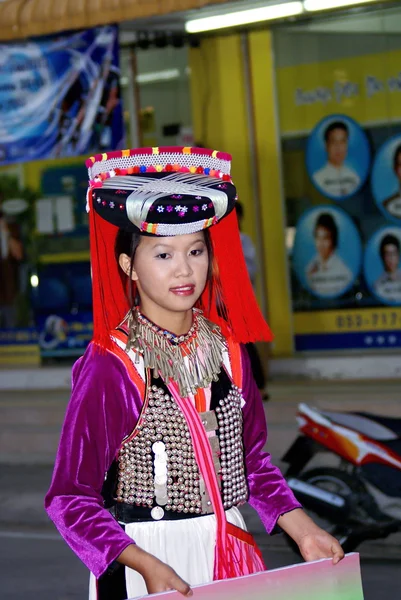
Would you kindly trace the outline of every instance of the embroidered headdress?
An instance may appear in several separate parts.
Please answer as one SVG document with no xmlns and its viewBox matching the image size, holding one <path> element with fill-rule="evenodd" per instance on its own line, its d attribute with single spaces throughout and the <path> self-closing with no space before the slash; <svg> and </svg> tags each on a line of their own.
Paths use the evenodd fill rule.
<svg viewBox="0 0 401 600">
<path fill-rule="evenodd" d="M 130 308 L 114 255 L 114 246 L 118 228 L 144 235 L 171 236 L 193 233 L 209 228 L 214 252 L 213 279 L 201 297 L 199 305 L 210 320 L 220 325 L 224 333 L 229 331 L 237 342 L 271 340 L 271 333 L 258 307 L 243 256 L 235 210 L 236 190 L 230 176 L 231 158 L 229 154 L 202 148 L 176 147 L 160 147 L 118 151 L 96 155 L 86 161 L 89 173 L 89 187 L 87 197 L 87 209 L 90 215 L 94 326 L 94 341 L 106 348 L 110 342 L 109 333 L 124 317 Z"/>
</svg>

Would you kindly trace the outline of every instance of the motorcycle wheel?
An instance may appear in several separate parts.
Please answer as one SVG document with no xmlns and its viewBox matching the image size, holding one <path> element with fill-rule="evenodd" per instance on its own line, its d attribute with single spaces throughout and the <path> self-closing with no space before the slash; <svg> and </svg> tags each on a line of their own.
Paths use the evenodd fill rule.
<svg viewBox="0 0 401 600">
<path fill-rule="evenodd" d="M 347 473 L 339 469 L 330 467 L 322 467 L 305 471 L 299 475 L 299 479 L 303 481 L 317 486 L 325 490 L 342 496 L 346 498 L 352 495 L 357 499 L 361 498 L 366 499 L 366 489 L 364 485 L 358 478 Z M 346 531 L 346 527 L 334 524 L 321 516 L 310 511 L 310 515 L 316 523 L 316 524 L 341 541 L 342 537 Z M 363 501 L 360 505 L 356 500 L 352 503 L 356 508 L 356 521 L 367 519 L 368 513 L 363 506 Z M 287 542 L 293 551 L 300 554 L 297 544 L 286 534 Z"/>
</svg>

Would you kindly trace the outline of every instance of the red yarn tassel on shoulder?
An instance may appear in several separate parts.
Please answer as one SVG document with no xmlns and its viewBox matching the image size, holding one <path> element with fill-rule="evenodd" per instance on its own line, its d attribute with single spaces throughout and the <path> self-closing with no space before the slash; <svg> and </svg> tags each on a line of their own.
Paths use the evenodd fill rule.
<svg viewBox="0 0 401 600">
<path fill-rule="evenodd" d="M 259 341 L 271 341 L 274 337 L 259 307 L 248 272 L 242 248 L 236 213 L 234 209 L 229 215 L 216 225 L 209 228 L 214 251 L 215 269 L 213 280 L 212 300 L 210 312 L 208 308 L 208 288 L 202 296 L 201 303 L 205 310 L 205 315 L 212 321 L 220 325 L 225 334 L 228 327 L 235 342 L 244 343 Z"/>
</svg>

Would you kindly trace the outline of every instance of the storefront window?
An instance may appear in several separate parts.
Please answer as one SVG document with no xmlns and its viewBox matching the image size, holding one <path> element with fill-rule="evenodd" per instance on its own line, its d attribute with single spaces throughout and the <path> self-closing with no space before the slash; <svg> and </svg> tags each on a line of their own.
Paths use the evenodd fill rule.
<svg viewBox="0 0 401 600">
<path fill-rule="evenodd" d="M 138 84 L 139 105 L 140 143 L 144 146 L 154 146 L 193 145 L 188 58 L 188 47 L 176 48 L 170 45 L 164 48 L 153 48 L 136 51 L 136 80 Z"/>
<path fill-rule="evenodd" d="M 283 162 L 283 173 L 287 219 L 287 243 L 291 276 L 295 345 L 298 351 L 393 348 L 401 346 L 401 79 L 400 71 L 401 43 L 399 36 L 401 13 L 400 9 L 352 13 L 344 16 L 277 29 L 275 35 L 278 101 Z"/>
</svg>

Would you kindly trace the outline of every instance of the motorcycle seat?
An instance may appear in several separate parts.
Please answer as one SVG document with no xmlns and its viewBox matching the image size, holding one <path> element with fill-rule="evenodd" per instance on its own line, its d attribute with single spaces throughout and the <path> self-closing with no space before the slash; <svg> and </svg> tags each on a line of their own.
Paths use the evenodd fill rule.
<svg viewBox="0 0 401 600">
<path fill-rule="evenodd" d="M 375 415 L 369 413 L 361 412 L 356 413 L 357 414 L 364 417 L 368 418 L 389 429 L 399 438 L 401 438 L 401 418 L 397 418 Z"/>
<path fill-rule="evenodd" d="M 369 413 L 321 411 L 322 415 L 337 424 L 349 428 L 375 440 L 380 441 L 387 441 L 398 440 L 401 436 L 401 419 L 397 419 L 393 418 L 376 416 Z"/>
</svg>

